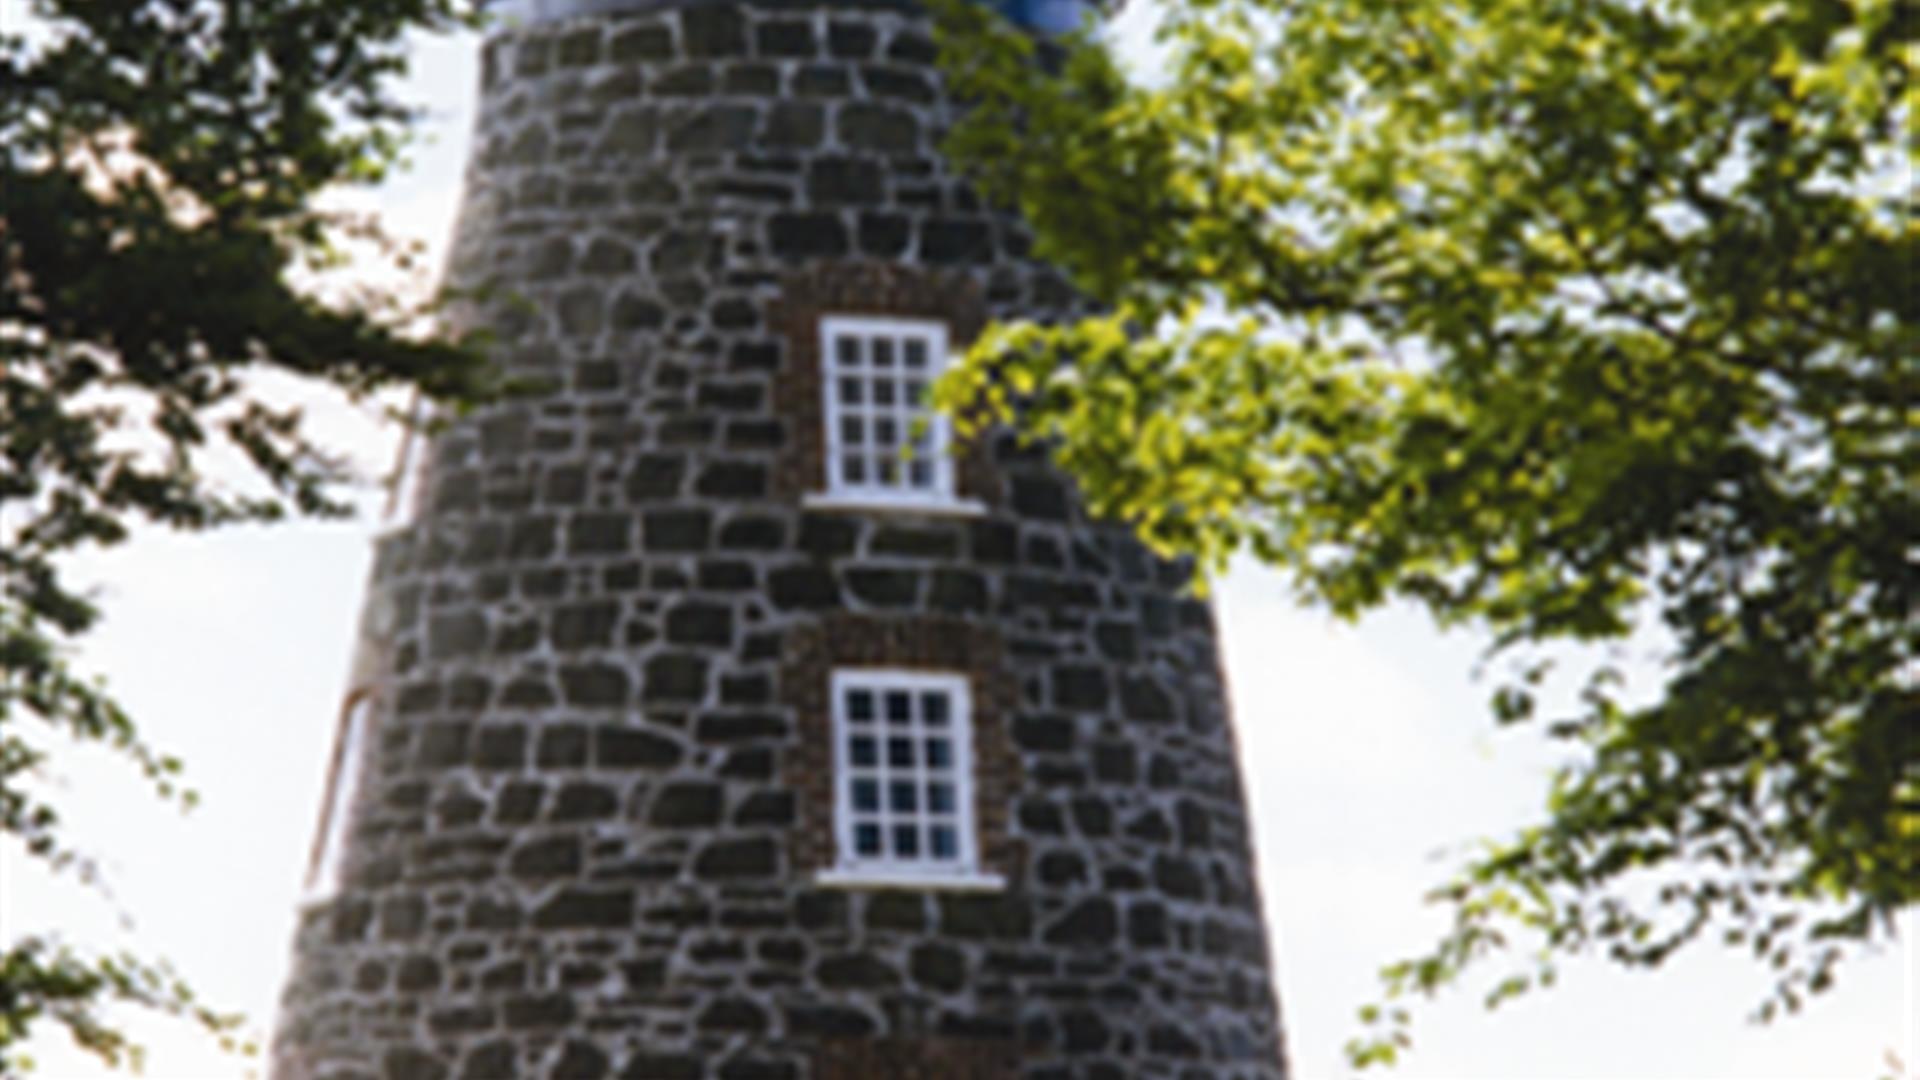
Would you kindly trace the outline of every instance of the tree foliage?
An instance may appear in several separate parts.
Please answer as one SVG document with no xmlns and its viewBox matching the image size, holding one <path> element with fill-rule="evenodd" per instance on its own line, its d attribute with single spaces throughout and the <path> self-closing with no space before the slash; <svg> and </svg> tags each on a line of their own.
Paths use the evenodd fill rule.
<svg viewBox="0 0 1920 1080">
<path fill-rule="evenodd" d="M 1302 596 L 1348 618 L 1396 600 L 1422 605 L 1444 626 L 1482 627 L 1511 669 L 1491 699 L 1500 723 L 1536 723 L 1568 750 L 1540 819 L 1471 861 L 1433 897 L 1452 908 L 1452 928 L 1431 950 L 1385 969 L 1385 995 L 1431 994 L 1477 963 L 1504 965 L 1490 1003 L 1552 980 L 1555 958 L 1589 950 L 1645 967 L 1704 937 L 1750 951 L 1768 973 L 1762 1015 L 1826 988 L 1846 955 L 1892 934 L 1896 910 L 1920 897 L 1920 711 L 1911 679 L 1913 404 L 1919 228 L 1911 221 L 1920 23 L 1889 0 L 1170 0 L 1160 18 L 1152 77 L 1131 75 L 1101 42 L 1075 41 L 1041 64 L 1032 41 L 946 0 L 944 67 L 974 106 L 949 148 L 987 196 L 1025 212 L 1040 256 L 1062 264 L 1108 314 L 1053 326 L 1009 325 L 991 331 L 940 388 L 949 408 L 977 402 L 1050 446 L 1098 511 L 1132 522 L 1150 545 L 1217 569 L 1242 550 L 1288 573 Z M 1392 1062 L 1407 1042 L 1404 1007 L 1366 1008 L 1355 1063 Z M 1663 649 L 1664 685 L 1636 697 L 1609 649 L 1635 635 Z M 1551 662 L 1574 648 L 1594 660 L 1568 705 L 1546 704 Z"/>
<path fill-rule="evenodd" d="M 63 842 L 60 816 L 47 791 L 48 755 L 70 741 L 105 743 L 127 754 L 166 799 L 184 800 L 177 761 L 152 749 L 99 681 L 73 669 L 72 645 L 102 614 L 60 571 L 68 554 L 122 543 L 136 523 L 188 530 L 342 511 L 343 461 L 305 436 L 300 413 L 263 390 L 262 374 L 293 374 L 356 395 L 407 384 L 455 402 L 487 393 L 484 369 L 459 343 L 415 338 L 379 303 L 325 304 L 294 281 L 339 256 L 348 234 L 377 239 L 377 232 L 319 208 L 317 198 L 336 185 L 375 182 L 395 161 L 412 114 L 392 96 L 409 32 L 447 30 L 473 18 L 459 0 L 36 0 L 29 26 L 0 29 L 0 530 L 0 833 L 52 869 L 90 876 L 91 864 Z M 225 1026 L 163 965 L 95 952 L 47 933 L 12 928 L 0 956 L 0 1074 L 18 1063 L 19 1043 L 46 1021 L 65 1027 L 81 1045 L 116 1063 L 132 1048 L 99 1009 L 109 1000 L 131 1000 Z M 220 483 L 207 464 L 221 454 L 250 464 L 241 482 Z"/>
</svg>

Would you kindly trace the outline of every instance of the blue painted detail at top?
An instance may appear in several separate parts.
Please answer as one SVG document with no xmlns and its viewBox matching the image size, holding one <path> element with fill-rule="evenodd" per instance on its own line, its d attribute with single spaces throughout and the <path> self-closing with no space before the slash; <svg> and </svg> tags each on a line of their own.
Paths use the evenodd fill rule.
<svg viewBox="0 0 1920 1080">
<path fill-rule="evenodd" d="M 511 23 L 535 23 L 585 15 L 637 11 L 667 7 L 688 6 L 701 0 L 481 0 L 481 7 Z M 1087 15 L 1099 9 L 1092 0 L 979 0 L 1004 15 L 1015 24 L 1044 34 L 1058 34 L 1080 28 Z"/>
<path fill-rule="evenodd" d="M 1057 34 L 1079 29 L 1088 14 L 1096 10 L 1094 5 L 1086 0 L 982 0 L 1016 24 L 1042 33 Z"/>
</svg>

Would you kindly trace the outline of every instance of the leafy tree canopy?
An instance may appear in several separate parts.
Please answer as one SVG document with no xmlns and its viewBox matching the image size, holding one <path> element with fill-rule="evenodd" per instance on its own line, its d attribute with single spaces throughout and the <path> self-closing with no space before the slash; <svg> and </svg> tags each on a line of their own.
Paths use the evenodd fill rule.
<svg viewBox="0 0 1920 1080">
<path fill-rule="evenodd" d="M 950 148 L 987 196 L 1025 212 L 1040 256 L 1059 262 L 1110 313 L 1055 326 L 1009 325 L 988 334 L 940 390 L 949 408 L 976 402 L 1050 444 L 1098 511 L 1133 522 L 1149 544 L 1217 571 L 1238 551 L 1284 570 L 1305 598 L 1349 618 L 1397 599 L 1423 605 L 1441 624 L 1483 627 L 1512 671 L 1491 699 L 1500 723 L 1537 723 L 1570 751 L 1538 822 L 1493 846 L 1435 894 L 1455 918 L 1433 950 L 1385 969 L 1386 997 L 1434 993 L 1472 965 L 1504 957 L 1491 1002 L 1551 981 L 1557 957 L 1588 951 L 1648 967 L 1702 938 L 1749 950 L 1768 972 L 1762 1015 L 1826 987 L 1847 954 L 1893 933 L 1893 915 L 1920 897 L 1920 711 L 1911 679 L 1913 396 L 1919 228 L 1911 221 L 1920 25 L 1893 0 L 1168 0 L 1156 32 L 1162 67 L 1138 80 L 1096 41 L 1036 64 L 1035 44 L 965 5 L 941 1 L 949 78 L 976 103 Z M 1600 655 L 1637 632 L 1664 644 L 1664 686 L 1634 698 L 1612 659 L 1576 673 L 1572 705 L 1540 705 L 1552 657 Z M 1407 1043 L 1404 1008 L 1365 1008 L 1355 1063 L 1392 1062 Z"/>
<path fill-rule="evenodd" d="M 375 182 L 395 160 L 412 114 L 391 95 L 408 32 L 448 30 L 473 18 L 461 0 L 36 0 L 29 39 L 18 26 L 0 32 L 0 674 L 0 833 L 51 868 L 89 874 L 85 858 L 65 845 L 44 778 L 49 752 L 66 740 L 103 742 L 127 753 L 168 798 L 181 798 L 178 762 L 153 750 L 99 683 L 73 670 L 71 646 L 101 615 L 59 572 L 63 555 L 122 542 L 139 521 L 182 530 L 341 511 L 342 460 L 304 436 L 299 413 L 261 391 L 261 373 L 288 373 L 357 394 L 409 383 L 450 402 L 487 392 L 482 366 L 456 343 L 412 339 L 380 305 L 326 305 L 292 283 L 299 274 L 338 258 L 349 222 L 318 209 L 315 198 L 336 185 Z M 132 1000 L 222 1025 L 166 967 L 131 957 L 103 956 L 50 934 L 16 929 L 0 947 L 0 1073 L 12 1074 L 23 1038 L 50 1021 L 111 1062 L 131 1049 L 99 1009 L 110 999 Z M 221 453 L 252 463 L 247 483 L 223 484 L 209 477 L 207 459 Z"/>
</svg>

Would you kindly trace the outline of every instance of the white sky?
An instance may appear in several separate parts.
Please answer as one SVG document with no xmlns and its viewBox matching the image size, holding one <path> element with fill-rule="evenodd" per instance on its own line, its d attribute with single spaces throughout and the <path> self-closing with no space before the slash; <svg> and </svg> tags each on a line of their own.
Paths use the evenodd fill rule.
<svg viewBox="0 0 1920 1080">
<path fill-rule="evenodd" d="M 109 617 L 82 657 L 122 696 L 153 742 L 184 757 L 204 803 L 184 818 L 150 799 L 129 766 L 101 754 L 63 758 L 70 836 L 103 856 L 115 900 L 40 878 L 15 859 L 0 859 L 0 938 L 55 925 L 87 944 L 115 940 L 173 959 L 209 1001 L 249 1012 L 253 1034 L 264 1038 L 288 958 L 293 919 L 375 528 L 371 513 L 356 524 L 295 525 L 194 537 L 154 535 L 77 567 L 81 579 L 97 583 Z M 1218 593 L 1283 1014 L 1298 1077 L 1347 1076 L 1339 1048 L 1355 1032 L 1354 1009 L 1372 998 L 1375 969 L 1430 942 L 1441 922 L 1418 898 L 1450 869 L 1434 852 L 1519 825 L 1541 804 L 1548 755 L 1533 733 L 1496 734 L 1483 709 L 1488 688 L 1471 678 L 1476 642 L 1437 634 L 1419 615 L 1393 611 L 1352 628 L 1293 607 L 1272 574 L 1240 567 Z M 1740 954 L 1687 955 L 1656 974 L 1623 973 L 1597 961 L 1564 965 L 1559 988 L 1489 1013 L 1477 1004 L 1482 985 L 1417 1011 L 1416 1049 L 1388 1078 L 1671 1078 L 1675 1080 L 1822 1080 L 1889 1076 L 1889 1051 L 1914 1067 L 1917 957 L 1911 919 L 1900 947 L 1841 970 L 1841 984 L 1794 1020 L 1759 1029 L 1743 1020 L 1764 991 L 1763 973 Z M 473 106 L 474 55 L 465 41 L 430 45 L 419 52 L 413 91 L 434 106 L 414 173 L 378 198 L 391 226 L 441 246 L 452 218 Z M 147 1076 L 223 1080 L 260 1073 L 259 1061 L 225 1056 L 190 1029 L 133 1015 L 133 1028 L 150 1045 Z M 338 406 L 316 417 L 375 472 L 391 462 L 392 437 L 366 414 Z M 35 1041 L 43 1077 L 112 1075 L 57 1037 Z"/>
</svg>

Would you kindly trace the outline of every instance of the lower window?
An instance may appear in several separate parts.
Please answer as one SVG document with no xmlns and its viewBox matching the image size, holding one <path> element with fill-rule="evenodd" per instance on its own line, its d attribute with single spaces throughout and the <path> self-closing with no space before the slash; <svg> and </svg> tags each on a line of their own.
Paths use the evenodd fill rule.
<svg viewBox="0 0 1920 1080">
<path fill-rule="evenodd" d="M 832 679 L 835 781 L 836 876 L 886 879 L 979 877 L 972 785 L 971 710 L 965 676 L 885 669 L 840 669 Z"/>
</svg>

